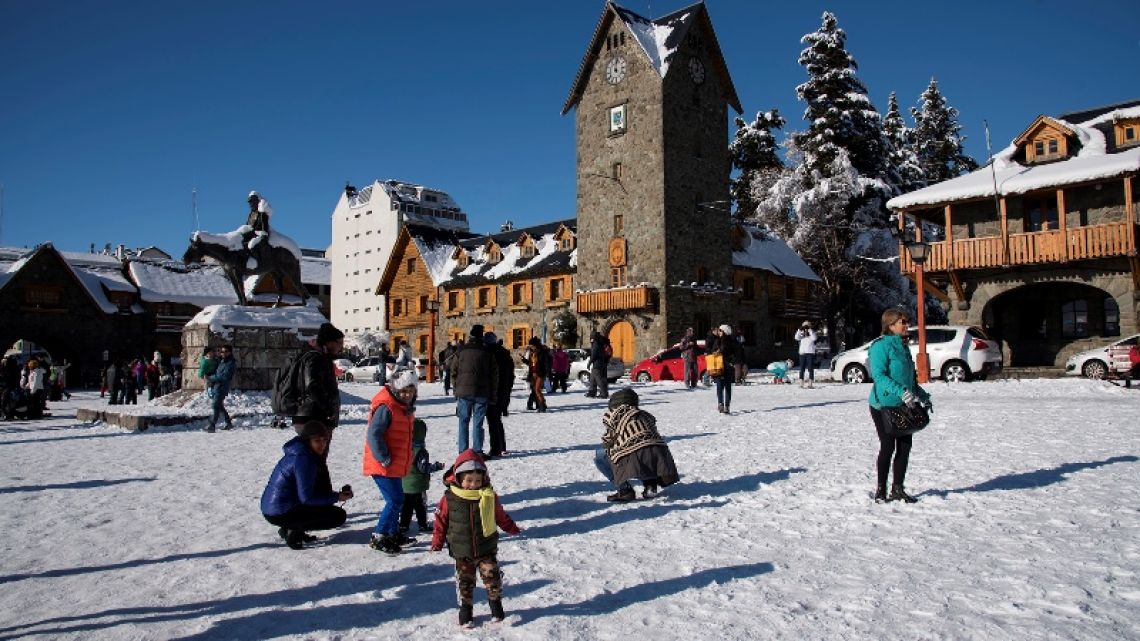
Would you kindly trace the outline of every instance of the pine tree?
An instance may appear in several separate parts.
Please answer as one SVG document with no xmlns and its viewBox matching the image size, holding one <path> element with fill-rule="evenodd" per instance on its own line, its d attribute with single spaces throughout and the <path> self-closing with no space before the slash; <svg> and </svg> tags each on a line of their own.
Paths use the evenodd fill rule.
<svg viewBox="0 0 1140 641">
<path fill-rule="evenodd" d="M 927 184 L 932 184 L 948 180 L 978 168 L 978 163 L 964 151 L 963 145 L 965 137 L 961 135 L 961 128 L 957 121 L 959 113 L 957 109 L 950 107 L 945 97 L 941 94 L 936 81 L 933 77 L 918 101 L 918 108 L 911 108 L 911 113 L 916 125 L 913 132 L 915 153 Z"/>
<path fill-rule="evenodd" d="M 899 175 L 898 189 L 900 193 L 906 193 L 927 185 L 923 175 L 914 150 L 914 140 L 913 130 L 907 126 L 899 109 L 895 92 L 891 92 L 888 99 L 888 108 L 883 120 L 884 131 L 890 145 L 889 156 L 891 165 L 895 168 Z"/>
<path fill-rule="evenodd" d="M 788 136 L 787 171 L 757 206 L 758 219 L 790 216 L 794 222 L 788 242 L 823 280 L 829 336 L 844 336 L 850 323 L 860 328 L 879 315 L 884 305 L 894 301 L 880 297 L 884 292 L 901 291 L 897 263 L 891 261 L 898 247 L 890 239 L 885 201 L 896 193 L 899 177 L 890 164 L 891 145 L 883 129 L 882 121 L 856 74 L 857 64 L 845 47 L 846 36 L 832 13 L 824 12 L 820 29 L 801 38 L 806 46 L 798 59 L 810 78 L 795 90 L 806 105 L 804 115 L 808 129 Z"/>
<path fill-rule="evenodd" d="M 757 193 L 761 198 L 782 174 L 783 163 L 777 153 L 779 146 L 773 133 L 773 129 L 781 129 L 786 121 L 779 114 L 777 109 L 766 112 L 758 112 L 753 123 L 746 123 L 742 118 L 736 118 L 735 123 L 738 129 L 729 149 L 733 166 L 741 172 L 730 185 L 731 195 L 736 205 L 736 217 L 743 219 L 750 219 L 756 216 L 757 198 L 752 194 Z"/>
</svg>

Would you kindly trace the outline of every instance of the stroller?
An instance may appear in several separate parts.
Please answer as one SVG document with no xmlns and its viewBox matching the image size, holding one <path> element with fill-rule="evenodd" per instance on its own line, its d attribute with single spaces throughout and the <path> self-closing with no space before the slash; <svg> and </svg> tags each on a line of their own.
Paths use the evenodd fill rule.
<svg viewBox="0 0 1140 641">
<path fill-rule="evenodd" d="M 38 418 L 42 415 L 42 410 L 35 408 L 30 396 L 23 389 L 6 389 L 0 392 L 0 415 L 6 420 L 18 419 L 22 420 Z"/>
</svg>

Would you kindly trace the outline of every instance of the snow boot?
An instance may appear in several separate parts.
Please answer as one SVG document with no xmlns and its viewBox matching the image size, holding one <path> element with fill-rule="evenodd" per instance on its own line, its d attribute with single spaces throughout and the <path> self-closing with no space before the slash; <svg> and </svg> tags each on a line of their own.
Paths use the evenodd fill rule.
<svg viewBox="0 0 1140 641">
<path fill-rule="evenodd" d="M 417 540 L 413 537 L 406 536 L 406 531 L 397 534 L 391 537 L 392 541 L 398 546 L 403 547 L 414 544 Z"/>
<path fill-rule="evenodd" d="M 307 543 L 311 543 L 317 541 L 318 537 L 302 532 L 302 538 L 303 542 Z M 286 540 L 288 537 L 289 530 L 281 526 L 278 531 L 279 536 L 282 540 Z"/>
<path fill-rule="evenodd" d="M 494 622 L 500 622 L 505 619 L 505 615 L 502 604 L 501 599 L 489 599 L 488 601 L 491 613 L 491 620 Z"/>
<path fill-rule="evenodd" d="M 906 503 L 916 503 L 918 499 L 910 495 L 905 492 L 903 486 L 897 484 L 892 486 L 890 494 L 887 500 L 892 501 L 900 500 Z"/>
<path fill-rule="evenodd" d="M 304 533 L 300 530 L 288 530 L 285 539 L 285 541 L 288 547 L 294 550 L 302 550 L 304 547 Z"/>
<path fill-rule="evenodd" d="M 624 503 L 632 501 L 636 499 L 636 492 L 630 487 L 624 487 L 615 493 L 607 496 L 607 501 L 612 502 Z"/>
<path fill-rule="evenodd" d="M 887 495 L 885 486 L 878 486 L 875 491 L 874 498 L 875 503 L 882 503 L 887 501 Z"/>
<path fill-rule="evenodd" d="M 458 619 L 459 626 L 462 628 L 473 628 L 473 605 L 469 603 L 467 604 L 461 604 L 459 608 Z"/>
<path fill-rule="evenodd" d="M 400 554 L 403 549 L 389 536 L 376 534 L 374 533 L 370 540 L 369 546 L 373 549 L 380 551 L 389 556 L 394 556 Z"/>
<path fill-rule="evenodd" d="M 652 479 L 643 481 L 644 486 L 642 493 L 642 498 L 648 498 L 657 494 L 659 490 L 658 479 Z"/>
<path fill-rule="evenodd" d="M 725 406 L 722 404 L 718 404 L 718 413 L 724 413 L 725 409 Z"/>
</svg>

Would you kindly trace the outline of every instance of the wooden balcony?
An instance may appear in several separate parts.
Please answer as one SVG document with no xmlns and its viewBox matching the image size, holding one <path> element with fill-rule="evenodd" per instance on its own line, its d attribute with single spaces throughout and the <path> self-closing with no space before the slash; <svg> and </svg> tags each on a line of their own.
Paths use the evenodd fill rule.
<svg viewBox="0 0 1140 641">
<path fill-rule="evenodd" d="M 1100 258 L 1136 257 L 1136 230 L 1126 222 L 1121 222 L 1056 230 L 967 239 L 957 239 L 932 243 L 930 255 L 925 264 L 926 272 L 939 272 L 955 270 L 988 268 L 1018 265 L 1034 265 Z M 914 264 L 907 252 L 900 247 L 900 267 L 903 273 L 914 273 Z M 1002 240 L 1008 238 L 1008 245 Z"/>
<path fill-rule="evenodd" d="M 622 310 L 650 310 L 655 309 L 657 301 L 657 293 L 655 288 L 645 286 L 577 293 L 576 298 L 577 313 L 597 313 Z"/>
</svg>

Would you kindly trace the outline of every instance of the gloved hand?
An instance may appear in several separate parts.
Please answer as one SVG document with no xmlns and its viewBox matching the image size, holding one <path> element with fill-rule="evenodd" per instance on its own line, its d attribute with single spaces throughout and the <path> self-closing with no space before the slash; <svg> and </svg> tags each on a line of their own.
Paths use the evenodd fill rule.
<svg viewBox="0 0 1140 641">
<path fill-rule="evenodd" d="M 923 406 L 926 410 L 928 413 L 932 414 L 933 412 L 933 407 L 931 399 L 927 399 L 923 404 Z"/>
<path fill-rule="evenodd" d="M 904 404 L 908 407 L 915 407 L 918 403 L 918 397 L 912 392 L 908 390 L 903 393 L 902 398 Z"/>
<path fill-rule="evenodd" d="M 442 470 L 444 467 L 443 463 L 438 461 L 433 464 L 432 463 L 431 469 L 433 472 Z"/>
</svg>

